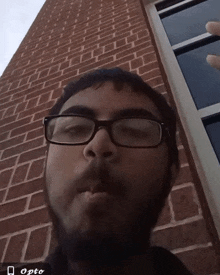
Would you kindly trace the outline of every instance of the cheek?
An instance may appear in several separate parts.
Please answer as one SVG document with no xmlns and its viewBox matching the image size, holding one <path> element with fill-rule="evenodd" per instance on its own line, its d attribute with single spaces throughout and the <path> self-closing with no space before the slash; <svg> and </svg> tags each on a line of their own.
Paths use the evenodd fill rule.
<svg viewBox="0 0 220 275">
<path fill-rule="evenodd" d="M 54 180 L 56 182 L 57 177 L 60 178 L 64 178 L 70 176 L 74 173 L 74 170 L 80 160 L 80 157 L 82 153 L 80 149 L 80 148 L 71 147 L 67 146 L 61 146 L 51 145 L 49 149 L 47 160 L 47 168 L 46 166 L 47 175 L 51 176 Z"/>
<path fill-rule="evenodd" d="M 74 189 L 71 185 L 71 181 L 74 177 L 75 171 L 77 168 L 81 153 L 79 149 L 71 147 L 65 146 L 61 146 L 51 145 L 48 152 L 47 162 L 46 169 L 46 182 L 49 198 L 52 205 L 61 205 L 65 206 L 65 203 L 68 199 L 68 197 L 73 195 Z"/>
<path fill-rule="evenodd" d="M 136 176 L 140 176 L 150 174 L 155 176 L 159 175 L 163 175 L 166 171 L 168 166 L 168 151 L 163 147 L 161 148 L 156 148 L 140 149 L 136 149 L 136 151 L 130 152 L 128 152 L 126 157 L 124 158 L 126 165 L 125 164 L 126 171 L 124 171 L 128 174 L 136 174 Z"/>
<path fill-rule="evenodd" d="M 151 148 L 153 149 L 136 150 L 136 152 L 132 154 L 127 155 L 126 160 L 125 158 L 126 163 L 124 167 L 124 175 L 131 184 L 130 188 L 133 195 L 133 197 L 141 197 L 154 195 L 158 193 L 161 189 L 168 172 L 168 155 L 167 150 L 162 150 L 162 148 Z"/>
</svg>

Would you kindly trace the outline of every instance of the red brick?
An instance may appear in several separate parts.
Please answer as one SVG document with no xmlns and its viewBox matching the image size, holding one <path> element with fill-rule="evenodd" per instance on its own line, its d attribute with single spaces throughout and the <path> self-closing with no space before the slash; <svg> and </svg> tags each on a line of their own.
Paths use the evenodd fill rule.
<svg viewBox="0 0 220 275">
<path fill-rule="evenodd" d="M 159 68 L 158 62 L 156 61 L 151 63 L 150 63 L 139 68 L 139 72 L 142 78 L 145 79 L 145 77 L 148 78 L 148 75 L 149 71 L 153 70 L 154 69 Z"/>
<path fill-rule="evenodd" d="M 152 52 L 153 53 L 148 53 L 144 55 L 143 56 L 144 64 L 147 64 L 153 62 L 157 60 L 156 54 Z"/>
<path fill-rule="evenodd" d="M 177 254 L 178 258 L 184 263 L 193 274 L 207 275 L 208 274 L 216 274 L 216 275 L 220 273 L 220 260 L 219 256 L 217 256 L 213 248 L 214 247 L 206 247 L 202 248 L 198 248 L 193 250 L 180 253 Z"/>
<path fill-rule="evenodd" d="M 147 29 L 145 29 L 137 33 L 138 35 L 138 37 L 139 39 L 144 37 L 148 37 L 149 35 L 149 33 Z"/>
<path fill-rule="evenodd" d="M 42 121 L 37 121 L 30 123 L 23 126 L 17 128 L 11 131 L 11 137 L 23 134 L 24 132 L 28 132 L 29 131 L 40 127 L 41 125 L 42 127 Z M 26 118 L 21 120 L 22 121 L 29 120 L 30 122 L 30 117 Z M 24 122 L 23 124 L 25 124 Z"/>
<path fill-rule="evenodd" d="M 180 170 L 177 178 L 175 182 L 175 185 L 177 185 L 185 183 L 191 182 L 193 181 L 191 173 L 189 166 L 185 166 L 185 167 L 180 168 Z"/>
<path fill-rule="evenodd" d="M 2 134 L 0 134 L 0 141 L 3 141 L 7 139 L 9 135 L 9 132 L 5 132 Z"/>
<path fill-rule="evenodd" d="M 6 192 L 6 190 L 2 190 L 1 192 L 0 190 L 0 203 L 2 203 Z"/>
<path fill-rule="evenodd" d="M 152 241 L 154 245 L 158 245 L 166 248 L 170 250 L 178 248 L 182 248 L 197 244 L 205 244 L 209 242 L 210 242 L 210 238 L 207 232 L 204 220 L 200 220 L 189 223 L 190 224 L 185 224 L 172 227 L 153 232 L 152 239 Z"/>
<path fill-rule="evenodd" d="M 104 50 L 102 46 L 101 48 L 95 49 L 93 52 L 93 57 L 99 56 L 100 55 L 104 53 Z"/>
<path fill-rule="evenodd" d="M 11 169 L 3 171 L 0 173 L 0 188 L 4 188 L 8 186 L 13 170 L 14 169 Z"/>
<path fill-rule="evenodd" d="M 136 52 L 136 55 L 137 57 L 145 55 L 147 53 L 149 53 L 153 51 L 151 50 L 153 46 L 152 45 L 151 41 L 149 41 L 145 42 L 145 44 L 146 46 Z"/>
<path fill-rule="evenodd" d="M 20 80 L 15 80 L 17 81 L 14 81 L 10 87 L 10 90 L 18 87 Z"/>
<path fill-rule="evenodd" d="M 21 87 L 22 86 L 28 83 L 29 77 L 30 76 L 27 76 L 23 78 L 22 79 L 19 86 Z"/>
<path fill-rule="evenodd" d="M 30 168 L 30 170 L 27 178 L 28 180 L 36 177 L 40 177 L 42 174 L 44 170 L 44 162 L 45 160 L 43 159 L 39 159 L 41 160 L 37 160 L 33 162 Z"/>
<path fill-rule="evenodd" d="M 194 188 L 191 186 L 187 187 L 185 187 L 171 192 L 171 199 L 173 203 L 173 207 L 175 216 L 175 220 L 180 220 L 200 214 L 199 213 L 199 211 L 198 206 L 196 202 L 196 199 L 194 195 Z"/>
<path fill-rule="evenodd" d="M 150 79 L 147 81 L 150 86 L 154 88 L 159 85 L 163 83 L 163 80 L 161 76 L 157 76 L 159 77 L 155 77 L 151 79 Z"/>
<path fill-rule="evenodd" d="M 22 215 L 7 219 L 0 222 L 0 235 L 4 235 L 12 233 L 29 228 L 42 224 L 50 222 L 48 212 L 46 208 L 44 208 L 42 209 L 36 210 L 32 212 Z"/>
<path fill-rule="evenodd" d="M 135 69 L 142 66 L 143 65 L 143 61 L 141 57 L 138 58 L 131 61 L 131 69 Z"/>
<path fill-rule="evenodd" d="M 34 150 L 29 151 L 20 155 L 20 157 L 18 163 L 20 163 L 32 160 L 40 157 L 45 156 L 46 151 L 47 147 L 45 146 L 38 148 Z"/>
<path fill-rule="evenodd" d="M 39 91 L 41 91 L 43 87 L 43 83 L 41 83 L 37 85 L 36 86 L 25 89 L 19 89 L 18 92 L 14 93 L 12 97 L 12 101 L 13 99 L 15 103 L 15 98 L 18 104 L 19 103 L 24 101 L 24 97 L 27 100 L 31 98 L 35 97 L 39 95 Z M 33 96 L 29 96 L 32 95 L 34 93 L 37 95 Z M 19 102 L 18 101 L 19 99 Z"/>
<path fill-rule="evenodd" d="M 61 86 L 63 87 L 67 85 L 70 81 L 73 81 L 76 76 L 79 76 L 78 71 L 79 70 L 70 70 L 69 72 L 65 74 L 61 82 Z"/>
<path fill-rule="evenodd" d="M 170 100 L 168 93 L 167 94 L 167 89 L 165 85 L 163 84 L 162 84 L 158 86 L 157 85 L 156 89 L 159 93 L 163 94 L 163 95 L 167 100 L 167 96 Z"/>
<path fill-rule="evenodd" d="M 106 27 L 99 35 L 100 38 L 99 39 L 105 38 L 104 37 L 112 34 L 113 32 L 114 34 L 114 30 L 111 28 L 114 26 L 111 26 L 109 31 Z"/>
<path fill-rule="evenodd" d="M 105 53 L 109 51 L 112 51 L 115 47 L 114 42 L 113 42 L 111 43 L 110 43 L 104 46 L 104 51 Z M 95 50 L 94 52 L 94 56 L 97 56 L 95 54 Z M 103 54 L 103 52 L 100 54 L 99 55 Z M 97 48 L 96 52 L 98 50 Z"/>
<path fill-rule="evenodd" d="M 56 99 L 61 96 L 63 88 L 57 88 L 59 89 L 54 89 L 52 96 L 51 100 L 52 98 L 52 100 L 55 99 Z"/>
<path fill-rule="evenodd" d="M 59 64 L 57 65 L 55 65 L 51 67 L 49 71 L 49 75 L 50 75 L 59 71 Z M 61 67 L 63 65 L 62 63 Z M 61 68 L 60 69 L 61 71 Z"/>
<path fill-rule="evenodd" d="M 14 146 L 23 142 L 25 137 L 25 135 L 22 135 L 20 136 L 6 140 L 6 141 L 0 143 L 0 150 L 1 150 Z"/>
<path fill-rule="evenodd" d="M 125 62 L 127 63 L 119 64 L 119 67 L 125 70 L 130 71 L 130 66 L 128 62 Z"/>
<path fill-rule="evenodd" d="M 15 76 L 19 76 L 23 74 L 24 70 L 22 69 L 17 69 L 12 71 L 12 75 L 15 77 Z"/>
<path fill-rule="evenodd" d="M 16 108 L 15 113 L 16 114 L 22 111 L 26 108 L 27 102 L 22 102 L 18 104 Z"/>
<path fill-rule="evenodd" d="M 23 125 L 29 123 L 31 119 L 31 117 L 27 117 L 27 118 L 16 121 L 12 123 L 10 123 L 4 126 L 0 127 L 0 132 L 3 132 L 1 133 L 15 129 L 16 132 L 17 129 L 15 128 L 19 128 L 18 127 Z M 19 133 L 22 134 L 25 132 L 23 131 L 21 132 Z"/>
<path fill-rule="evenodd" d="M 30 131 L 27 135 L 26 141 L 27 139 L 27 141 L 33 139 L 38 138 L 36 137 L 44 136 L 44 132 L 43 127 L 39 127 L 41 128 L 37 128 L 36 130 Z"/>
<path fill-rule="evenodd" d="M 95 67 L 94 68 L 94 64 L 90 64 L 79 69 L 79 73 L 82 74 L 80 73 L 85 73 L 85 72 L 90 70 L 93 69 L 104 66 L 112 61 L 113 61 L 113 57 L 111 56 L 107 58 L 95 63 Z"/>
<path fill-rule="evenodd" d="M 56 52 L 56 55 L 64 53 L 68 53 L 69 51 L 69 49 L 70 45 L 68 44 L 64 46 L 58 48 Z"/>
<path fill-rule="evenodd" d="M 42 192 L 38 192 L 40 193 L 34 194 L 32 195 L 30 203 L 29 208 L 30 209 L 42 206 L 43 205 L 45 205 L 44 193 Z"/>
<path fill-rule="evenodd" d="M 4 118 L 11 116 L 14 114 L 16 106 L 12 106 L 8 108 L 4 114 Z"/>
<path fill-rule="evenodd" d="M 12 122 L 14 122 L 17 116 L 16 115 L 9 117 L 5 118 L 0 121 L 0 126 L 6 125 Z"/>
<path fill-rule="evenodd" d="M 18 185 L 12 186 L 10 188 L 6 199 L 9 200 L 20 197 L 26 195 L 28 195 L 35 192 L 43 189 L 43 179 L 36 179 Z"/>
<path fill-rule="evenodd" d="M 159 218 L 156 226 L 159 226 L 167 224 L 171 222 L 171 217 L 170 208 L 168 202 L 168 200 L 165 205 Z"/>
<path fill-rule="evenodd" d="M 29 82 L 32 82 L 38 79 L 39 73 L 34 73 L 36 74 L 32 74 L 29 80 Z"/>
<path fill-rule="evenodd" d="M 48 227 L 44 227 L 33 231 L 31 233 L 28 245 L 25 257 L 25 260 L 29 260 L 42 257 L 44 253 L 46 241 L 47 241 L 48 233 Z"/>
<path fill-rule="evenodd" d="M 181 164 L 184 164 L 188 162 L 185 151 L 184 149 L 180 149 L 179 152 L 179 159 Z"/>
<path fill-rule="evenodd" d="M 2 119 L 3 115 L 5 111 L 6 110 L 1 110 L 0 113 L 0 119 Z"/>
<path fill-rule="evenodd" d="M 24 211 L 27 199 L 25 198 L 23 199 L 18 200 L 11 202 L 2 204 L 0 208 L 0 218 L 2 218 L 10 216 L 15 214 L 20 213 Z"/>
<path fill-rule="evenodd" d="M 116 46 L 117 48 L 122 46 L 126 45 L 126 41 L 125 38 L 123 38 L 121 39 L 116 41 Z"/>
<path fill-rule="evenodd" d="M 159 69 L 154 69 L 150 70 L 149 72 L 147 72 L 143 75 L 141 76 L 143 77 L 145 81 L 147 81 L 154 78 L 158 76 L 160 76 L 160 72 Z"/>
<path fill-rule="evenodd" d="M 6 93 L 8 91 L 11 84 L 6 84 L 8 85 L 3 86 L 1 90 L 1 94 L 3 95 L 5 91 Z"/>
<path fill-rule="evenodd" d="M 10 158 L 5 160 L 1 160 L 0 163 L 0 170 L 1 170 L 12 167 L 13 165 L 14 167 L 17 157 L 12 157 Z"/>
<path fill-rule="evenodd" d="M 80 63 L 80 56 L 78 56 L 76 57 L 71 59 L 70 62 L 70 66 L 72 66 Z"/>
<path fill-rule="evenodd" d="M 51 92 L 47 92 L 49 93 L 45 93 L 40 96 L 40 101 L 39 99 L 38 105 L 48 102 L 50 97 Z"/>
<path fill-rule="evenodd" d="M 62 70 L 69 67 L 70 65 L 70 61 L 68 60 L 69 61 L 62 62 L 60 68 L 60 70 Z"/>
<path fill-rule="evenodd" d="M 11 237 L 4 260 L 6 262 L 20 262 L 22 254 L 22 251 L 27 237 L 27 233 L 24 233 L 14 236 Z"/>
<path fill-rule="evenodd" d="M 0 262 L 1 260 L 2 259 L 5 248 L 7 242 L 7 238 L 3 238 L 5 239 L 0 239 Z"/>
<path fill-rule="evenodd" d="M 62 71 L 57 71 L 59 72 L 54 73 L 49 76 L 39 79 L 31 83 L 31 87 L 33 87 L 37 85 L 42 85 L 43 88 L 43 83 L 49 79 L 51 80 L 49 81 L 56 79 L 60 76 L 62 76 Z M 54 82 L 56 81 L 52 82 L 52 85 Z"/>
<path fill-rule="evenodd" d="M 42 78 L 46 77 L 48 75 L 49 71 L 48 67 L 47 69 L 44 69 L 44 70 L 40 72 L 39 77 L 39 79 Z"/>
<path fill-rule="evenodd" d="M 21 144 L 14 147 L 12 147 L 8 149 L 4 150 L 2 157 L 2 159 L 10 157 L 29 150 L 39 146 L 43 145 L 43 138 L 41 137 L 34 140 L 27 142 Z"/>
<path fill-rule="evenodd" d="M 82 63 L 83 62 L 92 58 L 92 52 L 88 52 L 88 53 L 83 54 L 81 58 Z"/>
<path fill-rule="evenodd" d="M 133 34 L 129 36 L 125 39 L 127 39 L 127 43 L 129 43 L 133 42 L 137 40 L 137 34 Z"/>
<path fill-rule="evenodd" d="M 25 165 L 21 165 L 16 168 L 12 181 L 12 184 L 14 184 L 18 183 L 23 182 L 26 176 L 29 165 L 30 164 L 23 164 Z"/>
<path fill-rule="evenodd" d="M 35 98 L 29 100 L 27 105 L 26 110 L 31 109 L 36 106 L 38 101 L 39 97 Z"/>
<path fill-rule="evenodd" d="M 58 88 L 59 84 L 60 83 L 53 82 L 51 85 L 51 86 L 44 88 L 40 89 L 41 93 L 41 95 L 44 93 L 48 93 L 46 92 L 51 91 Z M 26 98 L 27 100 L 31 98 L 33 98 L 39 96 L 39 90 L 35 90 L 37 91 L 34 91 L 30 93 L 27 94 Z"/>
</svg>

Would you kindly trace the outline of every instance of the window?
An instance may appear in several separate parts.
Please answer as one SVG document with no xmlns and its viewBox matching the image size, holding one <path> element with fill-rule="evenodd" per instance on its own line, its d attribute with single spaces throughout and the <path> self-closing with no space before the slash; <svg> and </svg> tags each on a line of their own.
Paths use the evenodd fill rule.
<svg viewBox="0 0 220 275">
<path fill-rule="evenodd" d="M 206 61 L 207 54 L 220 54 L 220 41 L 219 37 L 210 35 L 206 31 L 205 26 L 208 21 L 220 21 L 220 0 L 165 0 L 155 1 L 143 0 L 148 17 L 168 79 L 176 104 L 189 144 L 199 175 L 220 237 L 220 169 L 219 165 L 220 161 L 220 72 L 210 66 Z"/>
</svg>

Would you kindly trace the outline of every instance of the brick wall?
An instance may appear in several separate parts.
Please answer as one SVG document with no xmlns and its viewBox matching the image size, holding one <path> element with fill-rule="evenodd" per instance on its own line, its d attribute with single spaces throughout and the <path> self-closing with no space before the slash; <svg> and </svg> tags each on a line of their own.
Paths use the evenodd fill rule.
<svg viewBox="0 0 220 275">
<path fill-rule="evenodd" d="M 44 201 L 42 189 L 43 183 L 42 177 L 45 158 L 46 145 L 43 136 L 42 119 L 62 92 L 62 87 L 70 81 L 91 70 L 100 67 L 110 67 L 119 66 L 138 74 L 151 85 L 172 101 L 172 97 L 155 48 L 153 38 L 149 31 L 139 0 L 90 0 L 47 0 L 45 4 L 1 78 L 0 83 L 0 209 L 0 262 L 15 261 L 29 262 L 43 260 L 57 243 L 51 237 L 51 222 Z M 167 248 L 177 255 L 194 273 L 207 275 L 219 272 L 217 248 L 219 244 L 216 235 L 215 229 L 199 182 L 192 164 L 183 133 L 179 125 L 180 131 L 178 140 L 181 163 L 181 171 L 169 197 L 166 206 L 153 234 L 153 243 Z"/>
</svg>

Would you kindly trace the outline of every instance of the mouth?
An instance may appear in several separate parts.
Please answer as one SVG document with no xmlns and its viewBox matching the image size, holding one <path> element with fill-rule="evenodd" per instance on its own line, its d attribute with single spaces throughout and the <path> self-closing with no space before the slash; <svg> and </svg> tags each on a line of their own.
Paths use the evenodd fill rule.
<svg viewBox="0 0 220 275">
<path fill-rule="evenodd" d="M 100 202 L 106 203 L 104 202 L 110 201 L 108 200 L 112 197 L 109 193 L 105 192 L 94 192 L 86 191 L 84 195 L 85 195 L 85 197 L 86 201 L 91 202 L 98 202 L 102 203 Z"/>
</svg>

